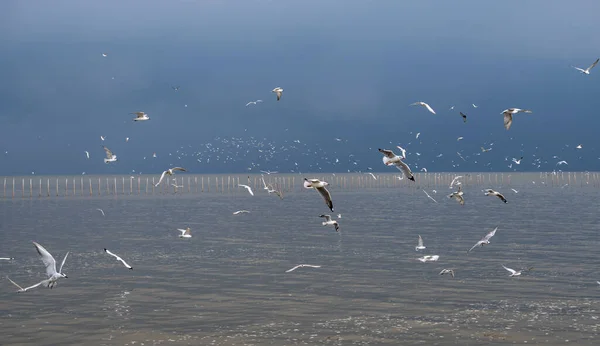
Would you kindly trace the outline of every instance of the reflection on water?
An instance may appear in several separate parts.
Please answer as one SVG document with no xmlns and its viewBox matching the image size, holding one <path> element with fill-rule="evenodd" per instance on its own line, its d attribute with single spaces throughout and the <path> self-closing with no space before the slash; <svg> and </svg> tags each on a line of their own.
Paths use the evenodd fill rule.
<svg viewBox="0 0 600 346">
<path fill-rule="evenodd" d="M 54 289 L 38 289 L 19 295 L 7 279 L 0 280 L 0 332 L 6 345 L 150 345 L 165 343 L 179 345 L 289 345 L 312 344 L 348 345 L 409 344 L 446 345 L 523 343 L 553 345 L 594 345 L 598 343 L 600 277 L 597 250 L 599 243 L 597 211 L 600 194 L 592 188 L 570 186 L 565 188 L 526 184 L 525 178 L 515 194 L 507 186 L 489 185 L 505 194 L 509 204 L 484 196 L 479 187 L 465 188 L 465 207 L 447 198 L 447 185 L 430 194 L 440 203 L 431 202 L 420 190 L 410 188 L 346 190 L 331 188 L 337 212 L 342 214 L 340 234 L 322 225 L 319 217 L 327 208 L 316 192 L 289 192 L 282 201 L 259 190 L 254 198 L 247 194 L 203 194 L 185 195 L 1 200 L 0 209 L 0 256 L 16 257 L 13 262 L 0 262 L 0 274 L 26 286 L 43 279 L 43 267 L 30 241 L 42 243 L 57 259 L 72 251 L 63 270 L 70 278 L 60 280 Z M 466 250 L 497 225 L 499 229 L 489 246 L 477 248 L 467 256 Z M 128 270 L 101 250 L 105 247 L 122 256 L 135 270 Z M 517 269 L 535 267 L 521 277 L 509 278 L 502 265 Z M 322 265 L 320 269 L 301 268 L 289 274 L 284 271 L 300 263 Z M 415 259 L 425 254 L 441 256 L 438 262 L 422 263 Z M 192 228 L 192 239 L 180 239 L 176 228 Z M 414 250 L 419 233 L 428 248 L 421 253 Z M 437 275 L 442 268 L 455 268 L 456 278 Z M 249 214 L 231 215 L 238 209 L 251 210 Z M 103 208 L 105 218 L 95 208 Z"/>
</svg>

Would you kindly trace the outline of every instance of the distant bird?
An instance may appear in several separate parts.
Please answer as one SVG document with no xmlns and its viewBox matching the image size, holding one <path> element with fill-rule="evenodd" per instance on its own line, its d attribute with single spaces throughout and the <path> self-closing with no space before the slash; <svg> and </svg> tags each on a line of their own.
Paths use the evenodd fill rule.
<svg viewBox="0 0 600 346">
<path fill-rule="evenodd" d="M 379 148 L 378 151 L 384 155 L 383 162 L 386 166 L 395 165 L 397 169 L 403 172 L 403 173 L 410 181 L 415 181 L 413 174 L 408 165 L 401 160 L 403 159 L 392 152 L 394 151 Z"/>
<path fill-rule="evenodd" d="M 132 120 L 136 121 L 143 121 L 150 120 L 149 116 L 146 113 L 142 112 L 133 112 L 128 114 L 135 114 L 136 116 L 137 117 Z"/>
<path fill-rule="evenodd" d="M 491 243 L 489 241 L 495 234 L 498 228 L 497 226 L 493 231 L 490 232 L 479 241 L 471 248 L 467 251 L 469 252 L 471 251 L 478 246 L 483 246 Z"/>
<path fill-rule="evenodd" d="M 598 58 L 595 62 L 586 69 L 584 69 L 573 66 L 572 67 L 584 74 L 589 75 L 592 69 L 597 65 L 600 60 L 600 58 Z"/>
<path fill-rule="evenodd" d="M 91 158 L 90 157 L 89 152 L 88 151 L 84 151 L 86 155 L 87 159 Z"/>
<path fill-rule="evenodd" d="M 418 239 L 418 243 L 416 247 L 415 248 L 416 251 L 423 250 L 427 248 L 424 245 L 422 237 L 419 234 Z"/>
<path fill-rule="evenodd" d="M 519 157 L 521 158 L 517 160 L 516 158 L 512 158 L 512 162 L 513 162 L 518 165 L 520 164 L 522 159 L 523 159 L 523 157 Z"/>
<path fill-rule="evenodd" d="M 19 293 L 25 292 L 29 290 L 37 287 L 45 283 L 46 280 L 40 282 L 34 285 L 24 288 L 23 288 L 15 282 L 8 277 L 7 278 L 8 280 L 20 290 L 16 291 Z"/>
<path fill-rule="evenodd" d="M 329 184 L 326 182 L 322 182 L 318 179 L 310 179 L 304 178 L 304 187 L 308 189 L 313 188 L 315 189 L 321 194 L 325 201 L 325 203 L 331 211 L 333 213 L 334 209 L 330 193 L 326 188 Z"/>
<path fill-rule="evenodd" d="M 233 212 L 233 215 L 243 214 L 246 213 L 250 213 L 250 211 L 246 210 L 238 210 L 240 211 Z"/>
<path fill-rule="evenodd" d="M 277 101 L 279 101 L 281 97 L 284 90 L 280 87 L 277 87 L 273 89 L 272 92 L 276 93 L 277 97 Z"/>
<path fill-rule="evenodd" d="M 517 108 L 511 108 L 504 110 L 501 114 L 505 115 L 504 116 L 504 125 L 507 131 L 510 128 L 513 120 L 513 115 L 521 112 L 526 113 L 532 113 L 532 111 L 530 110 L 521 109 Z"/>
<path fill-rule="evenodd" d="M 273 174 L 275 174 L 279 172 L 277 171 L 267 171 L 269 170 L 265 171 L 262 170 L 259 172 L 264 173 L 268 175 Z"/>
<path fill-rule="evenodd" d="M 106 53 L 102 53 L 103 58 L 104 57 L 107 57 L 109 55 Z"/>
<path fill-rule="evenodd" d="M 465 138 L 461 136 L 462 137 L 458 137 L 457 140 L 458 141 L 462 140 L 463 139 Z"/>
<path fill-rule="evenodd" d="M 518 191 L 516 189 L 512 188 L 511 189 L 514 193 L 518 193 Z"/>
<path fill-rule="evenodd" d="M 178 229 L 181 233 L 179 236 L 179 238 L 190 238 L 192 237 L 191 233 L 191 229 L 189 227 L 185 229 Z"/>
<path fill-rule="evenodd" d="M 578 149 L 582 149 L 582 145 L 580 144 L 575 148 Z"/>
<path fill-rule="evenodd" d="M 467 121 L 467 115 L 461 112 L 459 112 L 463 119 L 463 122 L 466 123 Z"/>
<path fill-rule="evenodd" d="M 448 198 L 454 198 L 460 205 L 464 205 L 465 203 L 462 190 L 461 191 L 461 186 L 459 186 L 457 191 L 452 193 L 453 194 L 448 195 Z"/>
<path fill-rule="evenodd" d="M 162 172 L 162 173 L 158 182 L 158 183 L 155 184 L 155 186 L 158 186 L 162 181 L 166 175 L 171 176 L 176 173 L 174 172 L 177 171 L 181 171 L 185 172 L 188 171 L 184 168 L 180 167 L 172 167 L 174 168 L 170 168 L 167 170 Z"/>
<path fill-rule="evenodd" d="M 462 176 L 455 176 L 451 182 L 451 183 L 449 187 L 451 189 L 456 182 L 457 185 L 461 185 L 460 181 L 458 180 L 464 177 Z"/>
<path fill-rule="evenodd" d="M 427 255 L 417 259 L 418 260 L 422 262 L 431 262 L 436 261 L 438 260 L 440 256 L 438 255 Z"/>
<path fill-rule="evenodd" d="M 483 147 L 481 147 L 482 152 L 488 152 L 492 150 L 492 148 L 489 148 L 487 149 Z"/>
<path fill-rule="evenodd" d="M 250 195 L 254 196 L 254 194 L 250 186 L 242 184 L 238 184 L 239 187 L 243 187 L 244 188 L 248 191 Z"/>
<path fill-rule="evenodd" d="M 103 210 L 99 208 L 95 209 L 101 212 L 104 217 L 105 215 L 105 214 Z"/>
<path fill-rule="evenodd" d="M 115 254 L 105 248 L 104 247 L 104 251 L 108 254 L 114 257 L 115 257 L 116 260 L 121 262 L 125 267 L 131 270 L 133 269 L 130 265 L 125 262 L 122 258 Z"/>
<path fill-rule="evenodd" d="M 420 132 L 416 134 L 415 139 L 418 139 L 421 133 Z"/>
<path fill-rule="evenodd" d="M 485 195 L 488 196 L 495 196 L 497 197 L 505 203 L 507 203 L 507 201 L 504 196 L 500 193 L 492 189 L 489 189 L 485 190 Z"/>
<path fill-rule="evenodd" d="M 339 213 L 337 216 L 338 219 L 341 219 L 342 217 L 341 213 L 340 215 Z"/>
<path fill-rule="evenodd" d="M 371 177 L 375 180 L 377 180 L 377 178 L 373 173 L 369 172 L 367 173 L 365 173 L 371 175 Z"/>
<path fill-rule="evenodd" d="M 256 104 L 264 101 L 261 100 L 255 100 L 257 101 L 253 101 L 249 102 L 245 105 L 246 107 L 252 104 L 256 105 Z"/>
<path fill-rule="evenodd" d="M 114 154 L 113 154 L 111 150 L 104 146 L 103 147 L 104 151 L 105 149 L 106 158 L 104 158 L 104 161 L 107 165 L 109 162 L 113 162 L 117 161 L 117 156 Z"/>
<path fill-rule="evenodd" d="M 319 268 L 322 266 L 316 265 L 300 264 L 286 271 L 286 273 L 292 272 L 293 271 L 299 268 L 309 267 L 312 268 Z"/>
<path fill-rule="evenodd" d="M 174 91 L 178 91 L 180 88 L 180 86 L 174 87 L 176 86 L 172 86 L 172 88 Z"/>
<path fill-rule="evenodd" d="M 426 195 L 428 198 L 432 200 L 436 203 L 438 203 L 435 199 L 428 194 L 425 190 L 422 190 Z"/>
<path fill-rule="evenodd" d="M 425 103 L 426 102 L 418 101 L 420 102 L 416 102 L 409 105 L 412 106 L 416 106 L 416 105 L 424 107 L 430 112 L 433 114 L 436 114 L 436 112 L 431 108 L 429 104 Z"/>
<path fill-rule="evenodd" d="M 105 137 L 104 136 L 100 136 L 100 138 L 103 142 L 105 139 Z"/>
<path fill-rule="evenodd" d="M 561 165 L 565 164 L 568 165 L 567 161 L 563 161 L 565 160 L 557 162 L 556 166 L 557 165 Z"/>
<path fill-rule="evenodd" d="M 517 271 L 513 269 L 509 268 L 505 267 L 507 266 L 502 265 L 502 267 L 506 270 L 510 272 L 510 273 L 509 277 L 518 276 L 519 276 L 525 271 L 530 271 L 534 268 L 533 267 L 527 268 L 529 269 L 524 269 Z"/>
<path fill-rule="evenodd" d="M 439 274 L 439 275 L 450 274 L 454 279 L 455 274 L 453 269 L 443 269 Z"/>
<path fill-rule="evenodd" d="M 474 104 L 472 104 L 473 108 L 477 108 L 479 107 Z"/>
<path fill-rule="evenodd" d="M 0 260 L 4 260 L 9 261 L 14 260 L 14 258 L 10 257 L 0 257 Z"/>
<path fill-rule="evenodd" d="M 319 216 L 326 219 L 325 220 L 322 224 L 324 226 L 330 225 L 334 226 L 336 232 L 338 232 L 339 228 L 339 225 L 337 221 L 336 220 L 332 220 L 330 215 L 326 215 L 324 214 Z"/>
</svg>

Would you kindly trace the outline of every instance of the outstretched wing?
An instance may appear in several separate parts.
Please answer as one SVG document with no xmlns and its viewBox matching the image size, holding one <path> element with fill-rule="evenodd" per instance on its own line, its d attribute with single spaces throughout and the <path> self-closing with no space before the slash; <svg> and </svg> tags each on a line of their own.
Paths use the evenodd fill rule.
<svg viewBox="0 0 600 346">
<path fill-rule="evenodd" d="M 482 240 L 487 241 L 489 241 L 495 234 L 498 228 L 497 226 L 493 231 L 489 232 Z"/>
<path fill-rule="evenodd" d="M 383 149 L 379 148 L 378 151 L 385 155 L 385 157 L 392 159 L 393 158 L 396 156 L 391 150 Z"/>
<path fill-rule="evenodd" d="M 111 150 L 105 146 L 103 146 L 104 151 L 105 150 L 106 156 L 109 160 L 110 159 L 113 157 L 113 154 Z"/>
<path fill-rule="evenodd" d="M 508 268 L 503 265 L 502 266 L 503 268 L 508 271 L 512 274 L 515 274 L 516 272 L 516 271 L 510 268 Z"/>
<path fill-rule="evenodd" d="M 170 170 L 175 171 L 184 171 L 184 172 L 187 170 L 181 167 L 175 167 Z"/>
<path fill-rule="evenodd" d="M 331 216 L 329 215 L 324 214 L 319 216 L 322 217 L 326 219 L 326 221 L 331 221 Z"/>
<path fill-rule="evenodd" d="M 412 172 L 407 164 L 400 160 L 395 164 L 398 169 L 402 171 L 405 176 L 409 179 L 414 181 L 414 177 Z"/>
<path fill-rule="evenodd" d="M 163 171 L 163 173 L 162 173 L 158 182 L 158 183 L 155 184 L 155 186 L 157 186 L 161 183 L 165 176 L 167 172 L 168 171 Z"/>
<path fill-rule="evenodd" d="M 482 243 L 481 241 L 480 241 L 476 243 L 473 247 L 468 250 L 469 253 L 471 251 Z"/>
<path fill-rule="evenodd" d="M 600 60 L 600 58 L 598 58 L 592 65 L 587 68 L 587 70 L 588 72 L 597 65 Z"/>
<path fill-rule="evenodd" d="M 64 257 L 59 269 L 59 273 L 62 273 L 62 269 L 66 261 L 67 257 L 69 254 L 69 252 L 67 252 L 65 256 L 66 257 Z"/>
<path fill-rule="evenodd" d="M 433 114 L 437 114 L 436 113 L 427 103 L 424 103 L 424 105 L 427 109 L 427 110 Z"/>
<path fill-rule="evenodd" d="M 419 234 L 418 239 L 418 246 L 421 247 L 423 246 L 423 241 L 421 236 Z"/>
<path fill-rule="evenodd" d="M 511 127 L 512 123 L 512 114 L 507 112 L 505 113 L 504 114 L 504 125 L 507 131 Z"/>
<path fill-rule="evenodd" d="M 44 264 L 46 268 L 46 272 L 49 277 L 51 277 L 55 274 L 57 273 L 56 270 L 56 264 L 55 260 L 51 254 L 43 247 L 39 244 L 35 242 L 33 242 L 34 245 Z"/>
<path fill-rule="evenodd" d="M 501 199 L 504 203 L 507 203 L 507 201 L 504 196 L 500 193 L 497 193 L 497 197 Z"/>
<path fill-rule="evenodd" d="M 327 206 L 332 212 L 334 211 L 331 196 L 328 190 L 324 187 L 319 187 L 321 188 L 317 188 L 317 190 L 323 197 Z"/>
</svg>

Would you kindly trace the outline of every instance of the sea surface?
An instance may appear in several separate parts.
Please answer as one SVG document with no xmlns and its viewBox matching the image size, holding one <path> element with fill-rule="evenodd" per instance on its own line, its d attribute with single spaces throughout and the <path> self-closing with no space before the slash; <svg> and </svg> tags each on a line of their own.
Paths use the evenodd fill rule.
<svg viewBox="0 0 600 346">
<path fill-rule="evenodd" d="M 14 257 L 14 261 L 0 261 L 0 345 L 488 345 L 538 344 L 543 345 L 600 345 L 600 295 L 599 222 L 600 188 L 588 182 L 543 184 L 537 174 L 512 175 L 511 183 L 464 184 L 465 206 L 446 196 L 452 191 L 447 185 L 349 188 L 330 187 L 336 212 L 330 213 L 317 191 L 297 189 L 285 193 L 283 201 L 258 187 L 253 197 L 245 191 L 151 195 L 85 196 L 0 199 L 0 257 Z M 45 278 L 44 268 L 31 242 L 39 242 L 60 262 L 67 251 L 71 252 L 62 271 L 68 275 L 52 289 L 40 288 L 19 294 L 6 276 L 27 287 Z M 335 219 L 340 212 L 340 233 L 321 224 L 320 214 L 331 214 Z M 495 227 L 499 228 L 490 245 L 466 251 Z M 489 187 L 503 192 L 509 203 L 484 195 L 481 189 Z M 105 247 L 121 256 L 135 269 L 129 270 L 102 251 Z M 510 277 L 502 265 L 516 269 L 534 267 L 520 277 Z M 192 228 L 192 239 L 179 239 L 177 228 Z M 421 263 L 416 259 L 424 255 L 440 255 L 439 262 Z M 297 263 L 322 266 L 285 273 Z M 415 252 L 418 235 L 423 237 L 427 250 Z M 454 268 L 457 277 L 437 275 L 443 268 Z M 232 215 L 239 209 L 250 210 L 249 214 Z M 420 188 L 424 188 L 438 203 L 427 198 Z"/>
</svg>

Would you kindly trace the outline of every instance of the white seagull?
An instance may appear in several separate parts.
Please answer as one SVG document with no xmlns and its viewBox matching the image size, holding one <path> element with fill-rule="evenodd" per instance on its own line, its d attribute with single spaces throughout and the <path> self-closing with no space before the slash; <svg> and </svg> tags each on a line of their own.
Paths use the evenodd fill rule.
<svg viewBox="0 0 600 346">
<path fill-rule="evenodd" d="M 584 69 L 573 66 L 572 67 L 584 74 L 589 75 L 591 71 L 591 69 L 595 67 L 598 63 L 600 60 L 600 58 L 598 58 L 595 62 L 586 69 Z"/>
<path fill-rule="evenodd" d="M 567 161 L 563 161 L 565 160 L 557 162 L 556 166 L 557 165 L 561 165 L 565 164 L 568 165 Z"/>
<path fill-rule="evenodd" d="M 435 199 L 428 194 L 425 190 L 422 190 L 426 195 L 428 198 L 432 200 L 436 203 L 438 203 Z"/>
<path fill-rule="evenodd" d="M 402 159 L 406 159 L 406 150 L 400 146 L 397 146 L 398 149 L 402 152 L 402 156 L 398 156 Z"/>
<path fill-rule="evenodd" d="M 505 203 L 507 203 L 507 201 L 504 196 L 500 193 L 496 191 L 491 189 L 486 189 L 488 190 L 484 190 L 484 194 L 487 196 L 495 196 L 497 197 Z"/>
<path fill-rule="evenodd" d="M 448 198 L 454 198 L 460 205 L 464 205 L 465 203 L 461 186 L 459 186 L 457 191 L 454 192 L 449 195 L 448 194 Z"/>
<path fill-rule="evenodd" d="M 457 180 L 463 178 L 463 176 L 455 176 L 452 181 L 449 187 L 451 189 Z M 460 181 L 456 184 L 459 185 Z"/>
<path fill-rule="evenodd" d="M 513 115 L 520 112 L 527 113 L 532 113 L 532 111 L 530 110 L 515 108 L 511 108 L 504 110 L 501 114 L 505 115 L 504 116 L 504 125 L 507 131 L 510 128 L 513 120 Z"/>
<path fill-rule="evenodd" d="M 320 217 L 325 218 L 326 221 L 322 222 L 322 224 L 323 226 L 332 225 L 334 226 L 336 232 L 340 231 L 339 230 L 339 225 L 337 221 L 336 220 L 332 220 L 330 215 L 328 215 L 322 214 L 324 215 L 320 215 Z"/>
<path fill-rule="evenodd" d="M 439 274 L 439 275 L 450 274 L 454 279 L 455 274 L 453 269 L 443 269 Z"/>
<path fill-rule="evenodd" d="M 10 257 L 0 257 L 0 260 L 5 260 L 10 261 L 15 259 L 11 257 Z"/>
<path fill-rule="evenodd" d="M 491 243 L 489 241 L 495 234 L 498 228 L 497 226 L 493 231 L 490 232 L 473 246 L 473 247 L 468 250 L 468 252 L 472 251 L 475 247 L 479 246 L 483 246 Z"/>
<path fill-rule="evenodd" d="M 521 275 L 523 271 L 529 271 L 533 269 L 533 267 L 527 268 L 529 269 L 524 269 L 517 271 L 513 269 L 506 267 L 507 266 L 502 265 L 503 268 L 511 273 L 508 277 L 519 276 Z"/>
<path fill-rule="evenodd" d="M 86 155 L 87 159 L 91 158 L 90 157 L 89 152 L 88 151 L 84 151 Z"/>
<path fill-rule="evenodd" d="M 523 157 L 519 157 L 521 158 L 517 160 L 516 158 L 512 158 L 512 162 L 513 162 L 518 165 L 520 165 L 521 161 L 522 161 Z"/>
<path fill-rule="evenodd" d="M 242 184 L 238 184 L 239 187 L 243 187 L 248 191 L 250 195 L 254 196 L 254 194 L 250 186 Z"/>
<path fill-rule="evenodd" d="M 378 151 L 384 154 L 383 159 L 383 163 L 388 166 L 395 165 L 397 169 L 403 172 L 403 173 L 410 181 L 415 181 L 415 179 L 412 172 L 407 164 L 403 162 L 401 157 L 393 153 L 393 151 L 379 148 Z"/>
<path fill-rule="evenodd" d="M 417 105 L 425 107 L 427 110 L 433 114 L 437 114 L 436 113 L 427 103 L 420 101 L 418 102 L 416 102 L 409 105 L 411 106 L 413 106 Z"/>
<path fill-rule="evenodd" d="M 323 182 L 318 179 L 310 179 L 304 178 L 304 187 L 308 189 L 313 188 L 317 190 L 321 194 L 324 199 L 325 203 L 333 213 L 334 209 L 330 193 L 326 188 L 329 184 L 323 180 Z"/>
<path fill-rule="evenodd" d="M 173 176 L 171 175 L 175 174 L 175 171 L 181 171 L 186 172 L 186 169 L 185 169 L 181 167 L 174 167 L 162 172 L 162 173 L 158 182 L 154 185 L 157 186 L 161 183 L 165 176 L 166 175 Z"/>
<path fill-rule="evenodd" d="M 113 154 L 111 150 L 104 146 L 103 145 L 103 149 L 104 149 L 106 154 L 106 158 L 104 158 L 104 161 L 107 165 L 109 162 L 113 162 L 117 161 L 117 156 L 114 154 Z"/>
<path fill-rule="evenodd" d="M 233 212 L 233 215 L 243 214 L 246 213 L 250 213 L 250 211 L 246 210 L 239 210 L 235 212 Z"/>
<path fill-rule="evenodd" d="M 125 262 L 122 258 L 115 254 L 105 248 L 104 247 L 104 251 L 108 254 L 116 258 L 116 260 L 120 261 L 125 267 L 131 270 L 133 269 L 130 265 Z"/>
<path fill-rule="evenodd" d="M 418 243 L 416 247 L 415 248 L 416 251 L 423 250 L 427 248 L 424 246 L 422 237 L 419 234 L 418 239 Z"/>
<path fill-rule="evenodd" d="M 252 101 L 247 103 L 246 106 L 246 107 L 252 104 L 256 105 L 256 104 L 264 101 L 261 100 L 255 100 L 257 101 Z"/>
<path fill-rule="evenodd" d="M 373 173 L 369 172 L 367 173 L 365 173 L 371 175 L 374 180 L 377 180 L 377 178 Z"/>
<path fill-rule="evenodd" d="M 99 208 L 95 209 L 101 212 L 104 217 L 105 215 L 105 214 L 103 210 Z"/>
<path fill-rule="evenodd" d="M 179 236 L 179 238 L 190 238 L 192 237 L 191 233 L 191 229 L 189 227 L 185 229 L 178 229 L 181 233 Z"/>
<path fill-rule="evenodd" d="M 519 191 L 513 188 L 510 189 L 515 193 L 519 193 L 517 192 Z"/>
<path fill-rule="evenodd" d="M 49 278 L 29 287 L 25 288 L 21 287 L 13 281 L 9 279 L 12 283 L 20 289 L 18 292 L 24 292 L 30 289 L 37 287 L 41 285 L 49 288 L 53 288 L 59 278 L 67 278 L 67 276 L 61 272 L 64 265 L 69 252 L 67 252 L 64 258 L 58 271 L 56 269 L 56 262 L 52 255 L 43 247 L 39 243 L 33 242 L 34 245 L 44 264 L 46 268 L 46 273 Z"/>
<path fill-rule="evenodd" d="M 438 255 L 427 255 L 417 259 L 418 260 L 422 262 L 431 262 L 436 261 L 438 260 L 440 256 Z"/>
<path fill-rule="evenodd" d="M 309 267 L 312 268 L 318 268 L 322 267 L 320 265 L 316 265 L 300 264 L 286 271 L 286 273 L 291 272 L 299 268 Z"/>
<path fill-rule="evenodd" d="M 582 145 L 580 144 L 575 148 L 578 149 L 582 149 Z"/>
<path fill-rule="evenodd" d="M 137 117 L 132 120 L 136 121 L 143 121 L 150 120 L 149 116 L 146 113 L 142 112 L 134 112 L 129 114 L 135 114 L 136 116 Z"/>
<path fill-rule="evenodd" d="M 284 88 L 278 87 L 275 88 L 271 91 L 275 93 L 276 93 L 277 97 L 277 101 L 279 101 L 282 95 L 283 89 Z"/>
</svg>

